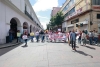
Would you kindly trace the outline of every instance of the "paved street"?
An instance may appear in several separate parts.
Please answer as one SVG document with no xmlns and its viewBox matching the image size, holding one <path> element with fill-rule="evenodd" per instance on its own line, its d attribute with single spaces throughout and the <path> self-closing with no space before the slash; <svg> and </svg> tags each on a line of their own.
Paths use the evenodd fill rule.
<svg viewBox="0 0 100 67">
<path fill-rule="evenodd" d="M 29 40 L 28 45 L 28 47 L 23 47 L 24 44 L 11 47 L 2 49 L 0 49 L 0 67 L 100 67 L 100 47 L 96 46 L 86 45 L 88 46 L 83 46 L 77 45 L 78 47 L 77 46 L 77 51 L 73 51 L 70 46 L 66 43 L 31 43 Z"/>
</svg>

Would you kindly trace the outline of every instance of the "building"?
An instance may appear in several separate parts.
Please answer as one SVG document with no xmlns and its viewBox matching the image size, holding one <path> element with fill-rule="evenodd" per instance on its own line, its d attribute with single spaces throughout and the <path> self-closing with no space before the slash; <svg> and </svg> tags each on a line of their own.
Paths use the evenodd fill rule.
<svg viewBox="0 0 100 67">
<path fill-rule="evenodd" d="M 53 7 L 51 14 L 51 17 L 56 15 L 58 12 L 59 10 L 60 12 L 61 7 Z"/>
<path fill-rule="evenodd" d="M 65 17 L 63 24 L 63 26 L 65 22 L 67 24 L 66 29 L 66 31 L 69 31 L 74 29 L 79 31 L 79 30 L 83 31 L 81 30 L 88 30 L 86 31 L 94 30 L 98 31 L 100 34 L 100 1 L 98 0 L 66 0 L 66 1 L 63 5 L 60 11 L 62 11 Z"/>
<path fill-rule="evenodd" d="M 1 28 L 0 33 L 0 44 L 6 43 L 8 41 L 9 31 L 11 29 L 12 29 L 14 38 L 16 38 L 17 29 L 18 30 L 20 30 L 22 34 L 24 31 L 28 31 L 29 34 L 32 30 L 33 31 L 39 30 L 43 29 L 43 28 L 33 9 L 29 1 L 30 0 L 0 0 L 0 10 L 1 8 L 0 13 L 0 30 Z"/>
</svg>

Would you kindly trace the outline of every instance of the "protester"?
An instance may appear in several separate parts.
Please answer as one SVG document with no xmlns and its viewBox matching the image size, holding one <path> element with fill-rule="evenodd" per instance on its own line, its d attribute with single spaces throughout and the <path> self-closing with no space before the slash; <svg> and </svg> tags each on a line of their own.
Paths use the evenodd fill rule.
<svg viewBox="0 0 100 67">
<path fill-rule="evenodd" d="M 86 35 L 84 29 L 82 32 L 82 39 L 83 45 L 86 45 Z"/>
<path fill-rule="evenodd" d="M 31 41 L 31 42 L 35 41 L 33 40 L 34 36 L 34 32 L 32 32 L 30 33 Z"/>
<path fill-rule="evenodd" d="M 21 42 L 21 34 L 19 29 L 17 32 L 17 43 L 20 42 Z"/>
<path fill-rule="evenodd" d="M 27 42 L 28 38 L 27 32 L 25 32 L 22 37 L 25 42 L 25 46 L 27 46 Z"/>
<path fill-rule="evenodd" d="M 71 39 L 72 47 L 73 50 L 76 50 L 76 34 L 74 30 L 73 30 L 70 35 L 71 38 L 69 39 Z"/>
<path fill-rule="evenodd" d="M 37 42 L 39 41 L 39 31 L 37 30 L 35 34 Z"/>
</svg>

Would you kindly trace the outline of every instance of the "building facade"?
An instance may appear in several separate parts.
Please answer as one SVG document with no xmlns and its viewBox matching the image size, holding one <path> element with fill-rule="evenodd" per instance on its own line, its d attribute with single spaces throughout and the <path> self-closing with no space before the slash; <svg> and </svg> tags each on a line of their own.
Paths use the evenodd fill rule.
<svg viewBox="0 0 100 67">
<path fill-rule="evenodd" d="M 9 30 L 12 29 L 14 38 L 16 38 L 17 29 L 18 30 L 20 30 L 22 34 L 25 30 L 26 31 L 29 33 L 32 31 L 36 32 L 34 31 L 38 30 L 42 30 L 43 28 L 33 9 L 29 1 L 30 0 L 0 0 L 0 10 L 1 8 L 0 13 L 0 30 L 1 28 L 0 33 L 0 44 L 6 43 L 7 39 L 7 37 L 9 34 Z"/>
<path fill-rule="evenodd" d="M 63 13 L 65 17 L 64 22 L 66 22 L 67 26 L 66 27 L 66 31 L 70 31 L 74 29 L 79 31 L 82 30 L 80 31 L 85 30 L 90 31 L 91 30 L 95 30 L 99 32 L 100 34 L 100 1 L 98 0 L 66 0 L 66 1 L 63 5 L 61 9 L 61 10 Z"/>
<path fill-rule="evenodd" d="M 58 12 L 59 10 L 60 12 L 61 7 L 53 7 L 51 14 L 51 17 L 56 15 Z"/>
</svg>

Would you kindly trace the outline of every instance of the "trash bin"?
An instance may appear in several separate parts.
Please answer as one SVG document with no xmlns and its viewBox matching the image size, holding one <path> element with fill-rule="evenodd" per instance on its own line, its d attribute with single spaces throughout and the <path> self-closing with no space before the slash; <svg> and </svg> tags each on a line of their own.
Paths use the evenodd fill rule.
<svg viewBox="0 0 100 67">
<path fill-rule="evenodd" d="M 6 36 L 6 43 L 9 43 L 9 36 Z"/>
</svg>

